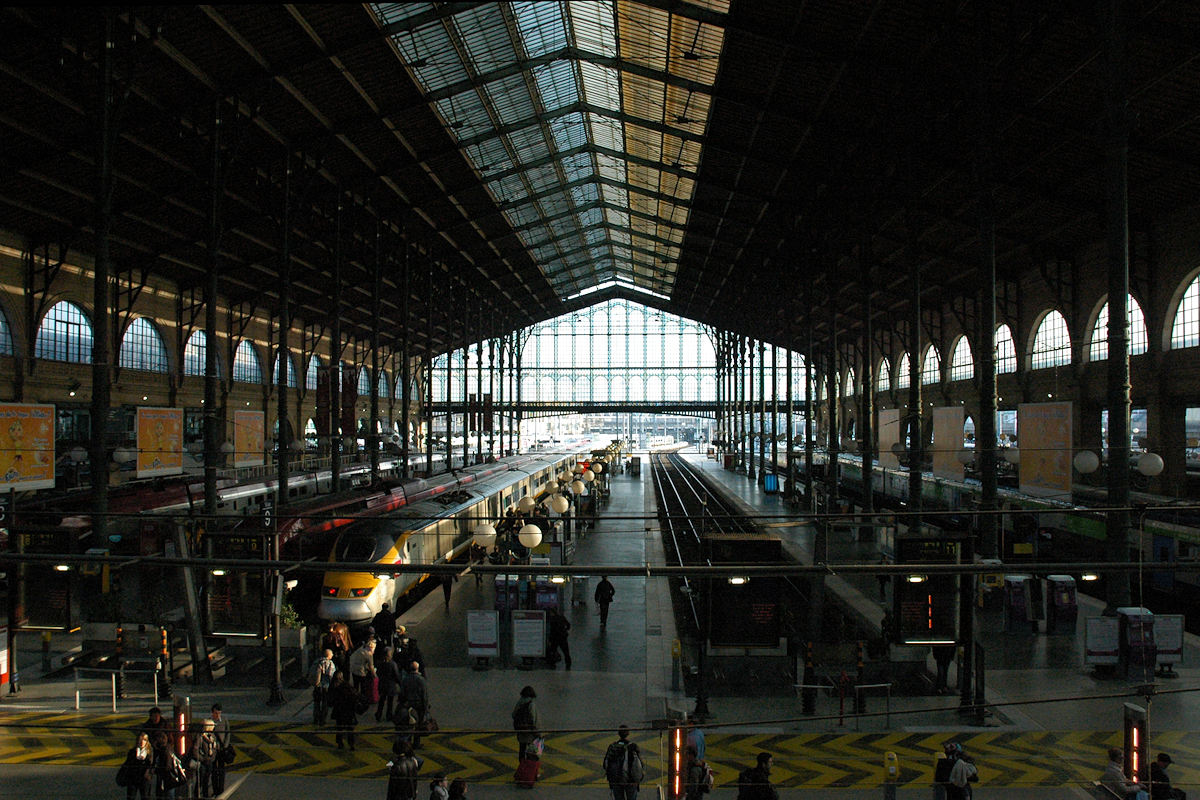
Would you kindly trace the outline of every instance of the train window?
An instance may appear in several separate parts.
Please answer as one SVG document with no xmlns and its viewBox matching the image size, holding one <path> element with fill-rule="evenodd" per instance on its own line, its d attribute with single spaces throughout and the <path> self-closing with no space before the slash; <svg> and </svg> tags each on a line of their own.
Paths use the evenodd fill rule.
<svg viewBox="0 0 1200 800">
<path fill-rule="evenodd" d="M 338 544 L 337 560 L 350 562 L 357 561 L 375 561 L 382 557 L 392 547 L 394 543 L 391 537 L 383 535 L 368 535 L 364 536 L 347 536 Z"/>
</svg>

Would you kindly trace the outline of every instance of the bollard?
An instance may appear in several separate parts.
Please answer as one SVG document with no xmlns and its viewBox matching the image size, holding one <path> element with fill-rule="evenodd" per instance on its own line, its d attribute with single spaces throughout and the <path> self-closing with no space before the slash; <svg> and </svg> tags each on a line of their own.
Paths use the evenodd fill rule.
<svg viewBox="0 0 1200 800">
<path fill-rule="evenodd" d="M 896 800 L 896 786 L 899 781 L 899 774 L 898 757 L 896 753 L 892 751 L 887 751 L 884 756 L 884 780 L 883 784 L 884 792 L 884 800 Z"/>
<path fill-rule="evenodd" d="M 861 687 L 864 683 L 865 670 L 864 663 L 864 643 L 860 640 L 857 644 L 857 685 Z M 855 714 L 862 714 L 866 712 L 865 696 L 864 692 L 860 689 L 856 687 L 855 698 Z"/>
<path fill-rule="evenodd" d="M 674 693 L 680 690 L 681 658 L 681 643 L 679 639 L 675 639 L 672 644 L 671 651 L 672 660 L 671 685 L 671 689 Z"/>
<path fill-rule="evenodd" d="M 170 672 L 168 662 L 169 651 L 168 642 L 168 636 L 166 628 L 160 628 L 161 638 L 161 646 L 160 665 L 163 675 L 161 683 L 158 684 L 158 699 L 162 700 L 172 696 L 173 690 L 170 681 Z"/>
<path fill-rule="evenodd" d="M 122 626 L 118 625 L 116 632 L 116 649 L 115 653 L 116 669 L 116 693 L 119 698 L 126 698 L 126 692 L 123 655 L 124 643 L 124 631 Z"/>
<path fill-rule="evenodd" d="M 804 674 L 802 683 L 807 687 L 815 686 L 815 673 L 813 663 L 813 647 L 810 640 L 806 645 Z M 803 688 L 802 693 L 802 714 L 811 715 L 815 714 L 816 688 Z"/>
<path fill-rule="evenodd" d="M 52 668 L 51 653 L 52 633 L 48 630 L 42 632 L 41 637 L 42 665 L 42 669 L 44 673 L 50 672 Z"/>
</svg>

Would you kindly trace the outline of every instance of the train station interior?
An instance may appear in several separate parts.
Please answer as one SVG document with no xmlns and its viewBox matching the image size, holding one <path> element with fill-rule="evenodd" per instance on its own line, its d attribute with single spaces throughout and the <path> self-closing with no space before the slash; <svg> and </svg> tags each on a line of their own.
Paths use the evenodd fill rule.
<svg viewBox="0 0 1200 800">
<path fill-rule="evenodd" d="M 486 800 L 521 792 L 528 744 L 512 705 L 532 689 L 539 713 L 535 794 L 608 797 L 605 750 L 627 724 L 646 764 L 640 791 L 694 800 L 683 742 L 697 743 L 719 794 L 732 796 L 761 752 L 773 755 L 770 783 L 784 796 L 957 798 L 950 762 L 977 765 L 979 790 L 1017 800 L 1149 792 L 1155 800 L 1200 791 L 1200 704 L 1200 313 L 1200 6 L 1180 0 L 916 3 L 875 0 L 527 0 L 303 5 L 0 7 L 0 797 L 119 797 L 116 776 L 151 705 L 169 721 L 159 749 L 188 763 L 214 703 L 224 706 L 234 747 L 228 766 L 189 769 L 188 797 L 393 796 L 398 742 L 417 745 L 420 793 L 439 771 Z M 415 661 L 429 700 L 402 714 L 375 704 Z M 326 697 L 356 710 L 358 747 L 321 714 Z M 311 678 L 327 646 L 341 641 L 334 687 Z M 1115 747 L 1126 788 L 1098 782 Z M 373 637 L 380 643 L 359 676 L 349 661 Z"/>
</svg>

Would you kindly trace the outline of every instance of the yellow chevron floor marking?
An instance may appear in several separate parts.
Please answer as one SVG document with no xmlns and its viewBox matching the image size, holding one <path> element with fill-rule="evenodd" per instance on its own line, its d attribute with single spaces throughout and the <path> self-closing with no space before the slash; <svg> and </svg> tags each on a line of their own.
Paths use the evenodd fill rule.
<svg viewBox="0 0 1200 800">
<path fill-rule="evenodd" d="M 1119 732 L 990 730 L 971 734 L 890 732 L 830 734 L 712 733 L 707 738 L 707 757 L 721 787 L 735 786 L 738 772 L 753 763 L 755 754 L 765 749 L 775 755 L 774 781 L 781 787 L 878 787 L 882 779 L 883 753 L 896 751 L 901 761 L 901 785 L 920 787 L 930 784 L 936 756 L 945 740 L 956 739 L 977 759 L 982 786 L 1062 787 L 1097 777 L 1104 762 L 1104 748 L 1120 744 Z M 336 749 L 333 728 L 316 729 L 279 722 L 232 723 L 238 755 L 232 770 L 253 769 L 256 773 L 380 778 L 391 755 L 392 735 L 386 729 L 364 728 L 357 731 L 357 751 Z M 0 763 L 111 766 L 120 765 L 142 718 L 118 715 L 0 713 Z M 515 763 L 515 739 L 506 732 L 443 731 L 424 735 L 418 752 L 426 759 L 425 772 L 441 771 L 475 782 L 499 784 L 511 781 Z M 549 734 L 543 761 L 544 784 L 604 786 L 600 765 L 611 736 L 608 732 Z M 1151 748 L 1174 754 L 1173 779 L 1181 785 L 1200 781 L 1200 752 L 1200 734 L 1186 731 L 1154 732 Z M 660 778 L 660 749 L 658 736 L 647 733 L 633 736 L 641 746 L 649 784 Z"/>
</svg>

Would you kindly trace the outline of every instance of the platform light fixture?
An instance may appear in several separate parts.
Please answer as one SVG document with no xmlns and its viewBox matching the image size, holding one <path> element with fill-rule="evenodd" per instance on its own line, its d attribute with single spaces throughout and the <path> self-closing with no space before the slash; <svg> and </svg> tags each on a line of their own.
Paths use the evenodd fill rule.
<svg viewBox="0 0 1200 800">
<path fill-rule="evenodd" d="M 1099 580 L 1099 575 L 1095 573 L 1083 573 L 1081 576 L 1081 580 L 1087 582 L 1091 582 Z"/>
<path fill-rule="evenodd" d="M 70 566 L 66 564 L 58 564 L 54 566 L 55 571 L 62 572 L 66 572 L 70 570 Z"/>
<path fill-rule="evenodd" d="M 1140 455 L 1137 460 L 1136 468 L 1139 473 L 1148 477 L 1155 477 L 1162 473 L 1164 466 L 1163 459 L 1157 454 L 1149 452 Z"/>
<path fill-rule="evenodd" d="M 1100 466 L 1100 458 L 1096 453 L 1090 450 L 1083 450 L 1076 453 L 1072 460 L 1074 466 L 1077 471 L 1082 474 L 1090 474 L 1095 472 Z"/>
<path fill-rule="evenodd" d="M 912 574 L 905 577 L 907 582 L 916 584 L 925 582 L 928 576 L 915 574 Z"/>
<path fill-rule="evenodd" d="M 737 586 L 743 585 L 748 582 L 748 578 L 745 576 L 730 576 L 728 579 L 729 584 Z"/>
<path fill-rule="evenodd" d="M 536 525 L 530 524 L 526 524 L 518 531 L 518 539 L 523 546 L 530 549 L 537 547 L 542 542 L 542 530 Z"/>
<path fill-rule="evenodd" d="M 211 569 L 211 575 L 217 577 L 222 577 L 226 575 L 226 570 L 222 569 Z"/>
</svg>

